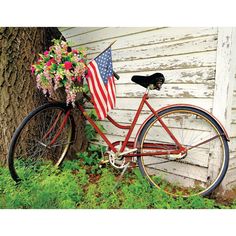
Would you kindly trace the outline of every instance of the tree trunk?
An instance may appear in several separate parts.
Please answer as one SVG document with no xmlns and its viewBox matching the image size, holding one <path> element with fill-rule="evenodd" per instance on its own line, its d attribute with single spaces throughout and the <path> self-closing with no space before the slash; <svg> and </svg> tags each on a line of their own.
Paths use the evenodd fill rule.
<svg viewBox="0 0 236 236">
<path fill-rule="evenodd" d="M 44 103 L 48 100 L 37 90 L 35 77 L 31 75 L 30 68 L 32 63 L 34 63 L 38 53 L 41 53 L 49 47 L 53 38 L 60 38 L 61 34 L 57 28 L 35 28 L 0 28 L 0 162 L 5 164 L 9 144 L 14 131 L 28 113 L 39 105 Z M 84 147 L 85 139 L 84 136 L 77 140 L 76 151 Z M 79 130 L 83 129 L 84 122 L 80 117 L 76 118 L 77 127 Z"/>
</svg>

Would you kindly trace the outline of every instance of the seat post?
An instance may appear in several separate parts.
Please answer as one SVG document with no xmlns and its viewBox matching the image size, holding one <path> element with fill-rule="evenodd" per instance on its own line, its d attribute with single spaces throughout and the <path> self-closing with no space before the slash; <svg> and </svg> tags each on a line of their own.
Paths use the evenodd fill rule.
<svg viewBox="0 0 236 236">
<path fill-rule="evenodd" d="M 153 89 L 153 85 L 152 84 L 148 85 L 148 87 L 146 89 L 145 94 L 149 95 L 149 91 Z"/>
<path fill-rule="evenodd" d="M 150 90 L 149 86 L 146 88 L 145 95 L 147 95 L 147 99 L 149 96 L 149 90 Z"/>
</svg>

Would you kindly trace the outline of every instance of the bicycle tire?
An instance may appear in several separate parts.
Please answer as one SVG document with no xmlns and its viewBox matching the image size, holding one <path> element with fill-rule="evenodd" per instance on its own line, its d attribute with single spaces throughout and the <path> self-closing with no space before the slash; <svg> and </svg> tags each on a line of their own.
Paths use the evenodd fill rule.
<svg viewBox="0 0 236 236">
<path fill-rule="evenodd" d="M 39 163 L 41 161 L 42 165 L 48 162 L 52 162 L 56 166 L 60 166 L 64 159 L 74 136 L 74 122 L 73 118 L 70 114 L 68 119 L 58 138 L 57 142 L 59 142 L 62 135 L 62 133 L 68 136 L 66 138 L 66 143 L 63 143 L 61 154 L 57 157 L 53 156 L 59 154 L 60 143 L 57 143 L 50 147 L 51 148 L 50 153 L 50 158 L 47 156 L 46 158 L 46 152 L 49 152 L 47 147 L 43 150 L 44 145 L 40 143 L 40 130 L 44 131 L 43 129 L 47 130 L 47 125 L 50 126 L 53 121 L 53 113 L 55 110 L 55 114 L 65 114 L 71 108 L 67 106 L 63 103 L 47 103 L 39 107 L 32 111 L 24 118 L 22 122 L 15 131 L 9 146 L 8 159 L 8 166 L 11 176 L 16 183 L 26 178 L 25 174 L 22 169 L 24 165 L 24 171 L 26 172 L 31 169 L 35 168 L 37 163 L 37 170 L 40 168 Z M 52 135 L 57 132 L 56 129 L 59 125 L 63 117 L 56 115 L 59 117 L 55 123 L 54 127 L 46 138 L 48 144 Z M 31 152 L 35 151 L 37 156 L 33 157 L 38 160 L 31 160 L 26 155 Z M 36 150 L 36 145 L 41 144 L 40 154 Z M 45 154 L 45 160 L 40 160 L 44 157 L 38 157 L 42 152 L 44 156 Z M 39 139 L 36 144 L 35 139 L 38 134 Z M 25 154 L 18 154 L 21 150 Z M 69 130 L 64 131 L 65 127 Z M 31 132 L 33 139 L 29 139 L 31 138 Z"/>
<path fill-rule="evenodd" d="M 180 133 L 180 128 L 175 124 L 180 123 L 183 124 L 184 117 L 181 121 L 181 115 L 177 116 L 178 113 L 183 114 L 185 113 L 193 116 L 192 123 L 194 132 L 197 134 L 198 124 L 200 119 L 213 128 L 211 132 L 209 131 L 209 136 L 216 131 L 217 138 L 220 142 L 216 143 L 217 151 L 221 148 L 217 146 L 219 143 L 222 149 L 219 155 L 223 153 L 222 160 L 216 158 L 216 150 L 213 150 L 214 146 L 209 144 L 209 153 L 207 154 L 206 147 L 208 147 L 208 143 L 204 144 L 205 146 L 195 147 L 195 152 L 198 147 L 198 160 L 188 159 L 188 162 L 198 162 L 203 160 L 203 153 L 201 156 L 201 160 L 199 155 L 204 152 L 204 159 L 208 154 L 208 160 L 205 162 L 207 166 L 206 177 L 206 183 L 202 183 L 200 188 L 200 183 L 195 180 L 196 184 L 194 188 L 189 182 L 189 186 L 187 187 L 187 183 L 180 183 L 188 180 L 184 173 L 180 173 L 181 171 L 180 164 L 191 167 L 190 165 L 195 166 L 197 171 L 199 165 L 203 165 L 201 163 L 197 165 L 196 164 L 186 163 L 189 153 L 181 160 L 172 160 L 168 157 L 161 162 L 158 160 L 160 164 L 155 163 L 153 159 L 142 156 L 137 157 L 137 163 L 142 174 L 148 181 L 152 185 L 172 196 L 176 197 L 180 196 L 185 197 L 196 195 L 207 196 L 219 186 L 225 176 L 229 162 L 229 150 L 228 143 L 223 130 L 216 120 L 211 116 L 202 110 L 189 106 L 176 106 L 159 111 L 158 115 L 164 121 L 172 125 L 171 129 L 177 133 Z M 141 153 L 145 148 L 145 138 L 148 143 L 148 133 L 157 121 L 157 117 L 153 115 L 145 124 L 140 133 L 137 139 L 137 143 L 140 148 L 137 153 Z M 174 173 L 167 173 L 171 170 L 167 165 L 168 161 L 171 164 L 173 172 L 176 171 L 176 179 Z M 207 127 L 202 126 L 200 135 L 208 132 Z M 219 172 L 214 180 L 212 176 L 215 170 L 219 170 Z M 169 144 L 167 146 L 167 141 L 164 141 L 158 145 L 166 145 L 166 150 Z M 190 152 L 194 149 L 184 140 L 186 146 L 190 147 Z M 158 129 L 161 134 L 161 128 L 156 125 L 156 132 Z M 190 131 L 182 125 L 185 133 Z M 190 117 L 184 124 L 190 123 Z M 179 179 L 183 178 L 183 180 L 176 180 L 178 176 Z M 153 174 L 156 169 L 156 176 Z M 200 136 L 196 138 L 200 140 Z M 203 185 L 206 185 L 203 190 Z M 186 171 L 184 168 L 182 172 Z M 176 123 L 173 123 L 174 119 Z M 166 167 L 160 167 L 161 165 Z M 163 180 L 160 178 L 166 178 Z M 194 180 L 191 180 L 193 184 Z M 216 138 L 212 140 L 213 142 Z M 154 166 L 155 168 L 151 170 Z M 207 185 L 212 180 L 212 182 Z M 167 186 L 169 184 L 172 186 Z"/>
</svg>

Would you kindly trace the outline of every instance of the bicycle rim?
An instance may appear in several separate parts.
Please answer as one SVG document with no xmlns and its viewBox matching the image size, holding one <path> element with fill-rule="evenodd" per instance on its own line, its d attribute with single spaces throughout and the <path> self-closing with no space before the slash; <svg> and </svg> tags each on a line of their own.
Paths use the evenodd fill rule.
<svg viewBox="0 0 236 236">
<path fill-rule="evenodd" d="M 59 166 L 62 162 L 70 145 L 72 136 L 72 121 L 70 117 L 66 120 L 65 119 L 67 109 L 62 105 L 57 105 L 47 104 L 32 112 L 26 117 L 13 136 L 9 151 L 9 166 L 10 172 L 14 180 L 17 181 L 29 178 L 36 175 L 40 175 L 47 165 L 52 165 Z M 63 121 L 65 125 L 62 125 Z"/>
<path fill-rule="evenodd" d="M 151 184 L 165 192 L 173 196 L 179 196 L 186 197 L 196 195 L 200 195 L 205 196 L 211 193 L 220 183 L 224 176 L 228 166 L 229 153 L 227 141 L 222 134 L 222 130 L 212 118 L 205 113 L 191 107 L 177 107 L 164 110 L 160 115 L 161 118 L 180 143 L 188 149 L 187 153 L 183 157 L 175 155 L 171 155 L 145 156 L 138 158 L 139 167 L 141 171 Z M 169 151 L 178 149 L 176 145 L 167 133 L 161 126 L 155 117 L 152 117 L 144 127 L 143 131 L 141 132 L 139 140 L 141 144 L 141 148 L 140 152 L 150 152 L 150 148 L 146 148 L 150 143 L 155 145 L 160 150 Z M 214 136 L 215 138 L 211 140 Z"/>
</svg>

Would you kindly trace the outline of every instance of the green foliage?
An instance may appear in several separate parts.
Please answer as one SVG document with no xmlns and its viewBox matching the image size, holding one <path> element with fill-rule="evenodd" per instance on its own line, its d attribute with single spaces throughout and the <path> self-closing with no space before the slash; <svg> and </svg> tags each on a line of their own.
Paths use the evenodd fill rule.
<svg viewBox="0 0 236 236">
<path fill-rule="evenodd" d="M 105 168 L 102 172 L 101 178 L 99 180 L 96 184 L 91 184 L 89 185 L 85 194 L 84 202 L 78 207 L 81 208 L 98 209 L 104 208 L 102 209 L 115 208 L 119 208 L 120 206 L 120 200 L 118 195 L 118 191 L 117 193 L 114 188 L 116 183 L 115 179 L 115 175 L 106 169 Z"/>
<path fill-rule="evenodd" d="M 78 158 L 79 158 L 81 162 L 81 166 L 85 166 L 85 169 L 87 166 L 88 171 L 89 171 L 93 174 L 100 174 L 101 172 L 99 165 L 100 162 L 102 157 L 102 153 L 104 153 L 106 149 L 104 146 L 100 145 L 95 145 L 90 143 L 87 149 L 87 151 L 78 153 L 76 154 Z M 96 139 L 97 133 L 95 129 L 90 124 L 86 124 L 85 129 L 85 133 L 87 138 L 89 142 Z M 90 109 L 92 110 L 88 111 L 88 115 L 93 119 L 98 127 L 104 132 L 105 130 L 103 126 L 100 123 L 97 116 L 95 109 Z"/>
<path fill-rule="evenodd" d="M 82 168 L 85 167 L 89 174 L 89 172 L 93 174 L 99 174 L 101 173 L 100 162 L 102 158 L 102 153 L 104 153 L 106 148 L 105 147 L 100 145 L 96 145 L 90 144 L 88 147 L 87 151 L 83 152 L 77 153 L 77 157 L 79 158 L 80 162 Z"/>
<path fill-rule="evenodd" d="M 85 129 L 85 133 L 88 140 L 88 141 L 92 141 L 92 140 L 96 139 L 97 133 L 95 129 L 94 129 L 92 125 L 88 124 L 86 124 Z M 95 109 L 92 109 L 88 111 L 88 115 L 94 120 L 99 129 L 103 132 L 105 132 L 105 128 L 103 127 L 98 119 L 98 117 L 96 113 Z"/>
<path fill-rule="evenodd" d="M 0 173 L 1 177 L 0 186 L 0 208 L 43 209 L 73 209 L 77 208 L 96 209 L 115 209 L 119 208 L 126 209 L 199 209 L 226 208 L 236 208 L 236 202 L 228 207 L 217 203 L 212 199 L 204 198 L 197 196 L 191 197 L 186 199 L 182 198 L 174 198 L 157 189 L 150 186 L 137 169 L 131 172 L 127 173 L 119 184 L 115 189 L 118 172 L 113 171 L 106 169 L 102 169 L 102 173 L 98 177 L 97 181 L 90 182 L 90 176 L 85 169 L 81 169 L 81 164 L 80 160 L 65 161 L 60 170 L 48 165 L 44 167 L 43 171 L 38 175 L 27 173 L 31 177 L 17 185 L 12 180 L 6 167 L 0 167 Z"/>
<path fill-rule="evenodd" d="M 54 208 L 76 208 L 80 201 L 82 197 L 82 183 L 84 183 L 82 172 L 78 175 L 73 175 L 68 167 L 61 172 L 53 167 L 51 166 L 44 170 L 41 174 L 36 176 L 32 173 L 30 179 L 23 181 L 17 185 L 10 179 L 9 172 L 4 168 L 1 169 L 3 180 L 1 183 L 0 190 L 1 195 L 0 206 L 2 208 L 35 208 L 33 209 L 45 208 L 49 209 Z M 82 178 L 82 180 L 79 186 L 78 184 Z"/>
</svg>

